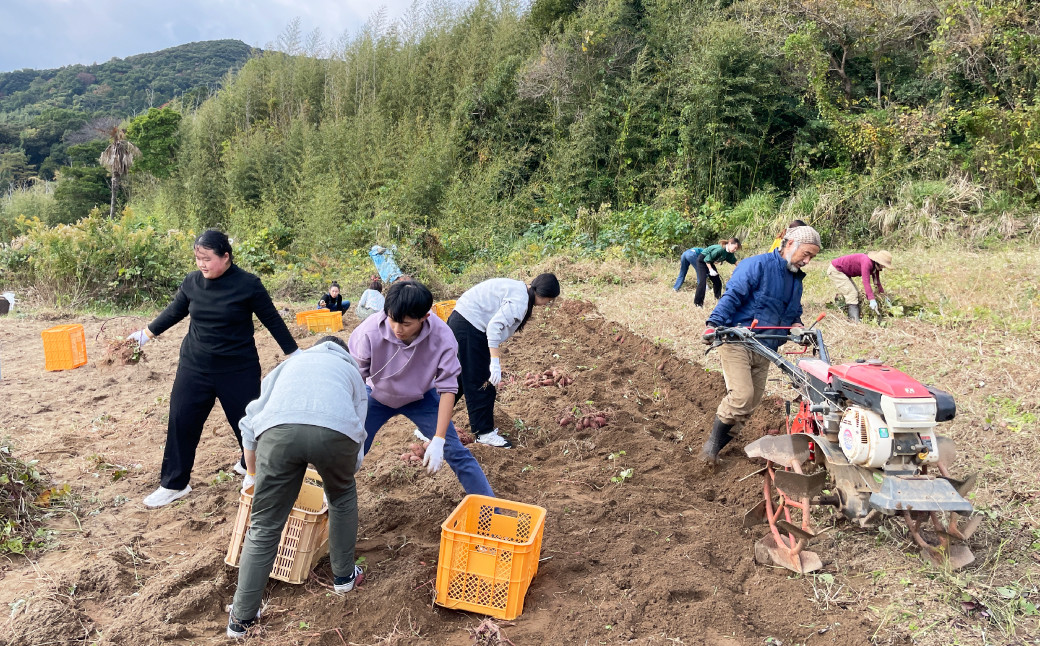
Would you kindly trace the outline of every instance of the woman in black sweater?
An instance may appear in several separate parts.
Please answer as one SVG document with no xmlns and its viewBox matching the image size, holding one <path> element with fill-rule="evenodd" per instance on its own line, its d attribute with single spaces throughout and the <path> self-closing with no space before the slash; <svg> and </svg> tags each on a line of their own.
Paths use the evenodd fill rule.
<svg viewBox="0 0 1040 646">
<path fill-rule="evenodd" d="M 189 329 L 182 342 L 178 367 L 171 395 L 167 436 L 161 472 L 161 487 L 144 499 L 145 507 L 161 507 L 191 492 L 189 481 L 204 424 L 216 400 L 220 403 L 241 447 L 241 436 L 238 424 L 244 415 L 246 405 L 260 395 L 261 369 L 254 340 L 253 313 L 269 331 L 285 354 L 290 355 L 300 350 L 258 277 L 234 265 L 230 242 L 224 233 L 210 229 L 195 239 L 194 252 L 198 270 L 187 275 L 171 303 L 145 328 L 130 335 L 142 346 L 189 315 Z M 233 468 L 244 475 L 244 462 L 240 459 Z"/>
</svg>

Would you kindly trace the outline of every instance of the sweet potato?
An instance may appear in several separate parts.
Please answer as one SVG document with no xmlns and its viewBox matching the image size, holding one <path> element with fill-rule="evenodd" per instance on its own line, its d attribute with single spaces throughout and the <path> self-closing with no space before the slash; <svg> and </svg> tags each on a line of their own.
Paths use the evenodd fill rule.
<svg viewBox="0 0 1040 646">
<path fill-rule="evenodd" d="M 575 422 L 574 416 L 567 414 L 569 415 L 565 415 L 559 419 L 559 426 L 567 426 Z"/>
</svg>

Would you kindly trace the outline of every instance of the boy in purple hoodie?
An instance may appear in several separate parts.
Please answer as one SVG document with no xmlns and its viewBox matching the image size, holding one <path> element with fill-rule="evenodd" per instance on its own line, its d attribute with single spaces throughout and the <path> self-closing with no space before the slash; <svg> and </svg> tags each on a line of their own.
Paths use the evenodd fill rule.
<svg viewBox="0 0 1040 646">
<path fill-rule="evenodd" d="M 411 280 L 397 280 L 386 293 L 383 311 L 369 316 L 350 335 L 348 345 L 351 354 L 357 361 L 368 392 L 368 412 L 365 424 L 367 435 L 364 450 L 367 454 L 379 429 L 390 419 L 399 414 L 407 416 L 430 441 L 423 462 L 430 474 L 437 473 L 445 460 L 456 475 L 467 494 L 494 496 L 488 480 L 473 455 L 459 440 L 451 420 L 461 371 L 456 340 L 450 328 L 439 317 L 430 317 L 433 295 L 422 283 Z"/>
</svg>

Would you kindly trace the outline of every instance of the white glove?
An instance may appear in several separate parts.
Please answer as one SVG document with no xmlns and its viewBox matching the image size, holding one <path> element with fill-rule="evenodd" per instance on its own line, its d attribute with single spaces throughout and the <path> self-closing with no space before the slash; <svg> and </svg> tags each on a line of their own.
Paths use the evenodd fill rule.
<svg viewBox="0 0 1040 646">
<path fill-rule="evenodd" d="M 426 448 L 423 460 L 423 464 L 430 475 L 437 473 L 443 465 L 444 457 L 444 446 L 445 442 L 444 438 L 434 436 L 430 443 Z"/>
<path fill-rule="evenodd" d="M 302 354 L 302 350 L 298 348 L 287 356 L 291 357 L 296 356 L 300 354 Z"/>
<path fill-rule="evenodd" d="M 248 474 L 244 476 L 241 492 L 244 493 L 251 487 L 255 485 L 255 475 L 248 475 Z"/>
<path fill-rule="evenodd" d="M 709 275 L 713 277 L 718 276 L 718 273 L 715 268 L 708 266 L 709 271 Z"/>
<path fill-rule="evenodd" d="M 130 334 L 127 338 L 138 342 L 139 347 L 143 347 L 150 339 L 145 329 L 141 329 Z"/>
<path fill-rule="evenodd" d="M 488 380 L 493 386 L 497 386 L 501 382 L 502 376 L 500 358 L 496 357 L 492 357 L 490 363 L 490 375 Z"/>
<path fill-rule="evenodd" d="M 873 311 L 878 312 L 878 307 L 877 300 L 875 299 L 870 299 L 869 302 L 869 306 Z"/>
</svg>

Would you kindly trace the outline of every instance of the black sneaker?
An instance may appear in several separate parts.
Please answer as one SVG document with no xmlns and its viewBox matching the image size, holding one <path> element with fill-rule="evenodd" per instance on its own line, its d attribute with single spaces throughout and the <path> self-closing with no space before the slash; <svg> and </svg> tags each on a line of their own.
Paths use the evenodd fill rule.
<svg viewBox="0 0 1040 646">
<path fill-rule="evenodd" d="M 334 591 L 338 594 L 344 594 L 353 590 L 356 584 L 361 583 L 364 579 L 364 574 L 361 566 L 355 565 L 352 575 L 344 577 L 334 577 Z"/>
<path fill-rule="evenodd" d="M 246 637 L 247 631 L 257 623 L 260 617 L 260 610 L 258 610 L 256 616 L 252 619 L 238 619 L 233 615 L 233 606 L 228 606 L 229 616 L 228 624 L 226 633 L 228 638 L 237 639 L 242 639 Z"/>
</svg>

